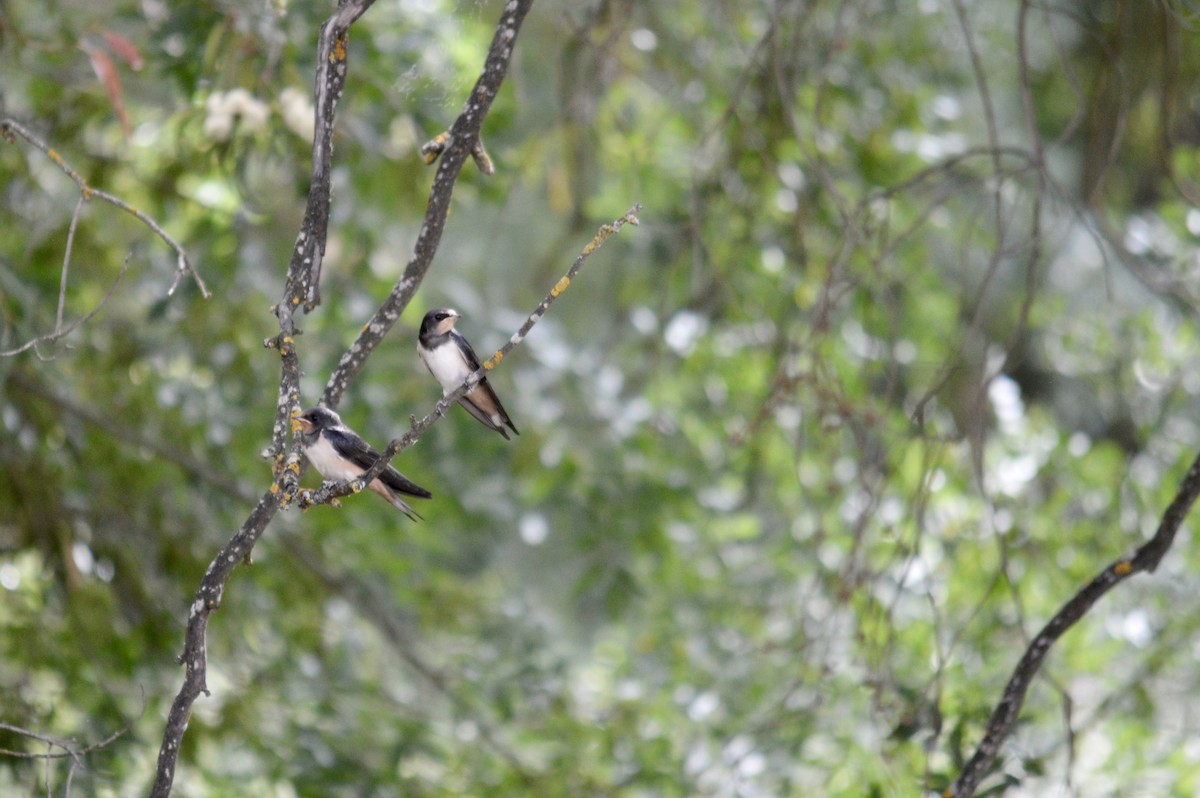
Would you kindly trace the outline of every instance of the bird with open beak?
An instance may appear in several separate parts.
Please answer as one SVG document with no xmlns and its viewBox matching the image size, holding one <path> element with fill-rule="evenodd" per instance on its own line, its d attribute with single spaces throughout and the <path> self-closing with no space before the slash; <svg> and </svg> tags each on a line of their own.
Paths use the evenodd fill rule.
<svg viewBox="0 0 1200 798">
<path fill-rule="evenodd" d="M 340 481 L 355 479 L 373 466 L 381 455 L 356 433 L 344 424 L 337 413 L 322 406 L 317 406 L 295 416 L 292 429 L 300 434 L 300 441 L 306 457 L 316 470 L 326 479 Z M 422 517 L 399 495 L 431 499 L 432 494 L 406 477 L 389 464 L 367 488 L 378 494 L 414 521 Z"/>
</svg>

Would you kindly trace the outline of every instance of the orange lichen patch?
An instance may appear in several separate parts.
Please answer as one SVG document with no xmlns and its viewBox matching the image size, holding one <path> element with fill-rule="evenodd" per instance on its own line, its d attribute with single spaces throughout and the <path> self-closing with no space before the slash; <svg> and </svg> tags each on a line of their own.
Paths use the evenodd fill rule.
<svg viewBox="0 0 1200 798">
<path fill-rule="evenodd" d="M 1128 561 L 1123 561 L 1114 566 L 1114 571 L 1119 575 L 1128 575 L 1132 570 L 1132 564 Z"/>
<path fill-rule="evenodd" d="M 558 282 L 551 291 L 551 295 L 556 298 L 568 288 L 570 284 L 570 279 L 565 276 L 558 281 Z"/>
<path fill-rule="evenodd" d="M 449 131 L 444 131 L 423 145 L 420 150 L 424 163 L 428 165 L 434 163 L 444 150 L 446 142 L 449 140 Z"/>
<path fill-rule="evenodd" d="M 346 59 L 346 39 L 344 36 L 336 39 L 335 43 L 330 55 L 330 62 L 343 61 Z"/>
<path fill-rule="evenodd" d="M 596 235 L 583 250 L 582 254 L 586 256 L 589 255 L 600 246 L 615 232 L 615 228 L 611 225 L 605 223 L 599 230 Z"/>
</svg>

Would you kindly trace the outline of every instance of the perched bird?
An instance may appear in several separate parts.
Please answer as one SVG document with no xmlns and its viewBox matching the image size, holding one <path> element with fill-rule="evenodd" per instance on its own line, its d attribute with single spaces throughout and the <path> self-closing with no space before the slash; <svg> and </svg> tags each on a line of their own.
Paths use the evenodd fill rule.
<svg viewBox="0 0 1200 798">
<path fill-rule="evenodd" d="M 293 429 L 301 433 L 300 440 L 306 456 L 315 469 L 326 479 L 341 481 L 357 478 L 377 462 L 381 455 L 351 429 L 344 424 L 336 412 L 318 405 L 302 413 L 294 419 Z M 389 464 L 367 487 L 382 496 L 391 504 L 415 521 L 420 518 L 419 514 L 398 495 L 402 494 L 422 498 L 432 498 L 431 493 L 410 480 Z"/>
<path fill-rule="evenodd" d="M 435 308 L 426 314 L 420 327 L 417 350 L 422 361 L 441 386 L 445 395 L 459 387 L 469 375 L 480 368 L 480 361 L 466 339 L 454 329 L 460 314 L 451 308 Z M 515 433 L 519 433 L 487 379 L 484 377 L 458 401 L 470 414 L 486 426 L 500 433 L 505 439 L 509 440 L 505 425 Z"/>
</svg>

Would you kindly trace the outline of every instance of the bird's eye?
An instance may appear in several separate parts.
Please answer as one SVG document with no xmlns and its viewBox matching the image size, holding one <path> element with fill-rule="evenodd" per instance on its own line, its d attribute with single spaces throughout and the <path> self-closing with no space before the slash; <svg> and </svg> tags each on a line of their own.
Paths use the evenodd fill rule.
<svg viewBox="0 0 1200 798">
<path fill-rule="evenodd" d="M 448 318 L 448 314 L 444 313 L 438 313 L 435 318 L 439 321 L 446 320 L 444 319 Z"/>
</svg>

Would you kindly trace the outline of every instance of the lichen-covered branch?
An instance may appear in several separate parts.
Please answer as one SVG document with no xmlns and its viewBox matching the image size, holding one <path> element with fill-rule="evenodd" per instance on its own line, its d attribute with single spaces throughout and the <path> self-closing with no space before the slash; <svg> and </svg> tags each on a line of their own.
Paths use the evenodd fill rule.
<svg viewBox="0 0 1200 798">
<path fill-rule="evenodd" d="M 409 430 L 402 436 L 391 441 L 373 467 L 354 480 L 325 482 L 317 491 L 302 490 L 297 494 L 298 502 L 303 509 L 318 504 L 329 503 L 341 497 L 358 492 L 377 477 L 396 455 L 413 444 L 464 395 L 469 391 L 513 349 L 520 344 L 554 301 L 566 291 L 589 257 L 626 224 L 638 225 L 637 214 L 642 207 L 636 203 L 626 214 L 610 223 L 603 225 L 584 248 L 563 277 L 559 279 L 518 330 L 501 349 L 497 350 L 480 368 L 468 376 L 460 386 L 442 397 L 428 414 L 419 420 L 412 417 Z"/>
<path fill-rule="evenodd" d="M 211 562 L 202 579 L 189 611 L 184 649 L 178 660 L 185 668 L 185 680 L 169 711 L 156 768 L 156 776 L 150 794 L 152 798 L 165 798 L 170 794 L 180 748 L 191 714 L 192 703 L 202 694 L 208 694 L 206 679 L 207 664 L 206 635 L 209 616 L 220 607 L 225 584 L 234 568 L 246 559 L 279 507 L 279 488 L 276 482 L 261 498 L 240 529 Z"/>
<path fill-rule="evenodd" d="M 372 4 L 374 0 L 339 0 L 337 10 L 322 27 L 318 43 L 312 179 L 305 215 L 289 263 L 283 297 L 273 309 L 279 323 L 279 333 L 264 344 L 280 354 L 281 372 L 270 454 L 273 459 L 275 479 L 233 538 L 223 547 L 207 569 L 190 608 L 184 648 L 180 661 L 186 668 L 185 680 L 169 712 L 158 761 L 151 798 L 166 798 L 170 793 L 180 748 L 194 701 L 206 691 L 206 635 L 209 616 L 220 606 L 226 581 L 240 562 L 249 562 L 251 551 L 276 513 L 294 498 L 305 464 L 296 445 L 286 447 L 291 413 L 299 408 L 300 363 L 296 347 L 295 309 L 313 310 L 319 302 L 319 279 L 329 220 L 330 196 L 330 171 L 335 111 L 346 81 L 348 29 Z M 481 80 L 451 132 L 461 141 L 477 141 L 479 128 L 506 73 L 519 24 L 533 0 L 510 0 L 501 18 Z M 434 224 L 438 234 L 431 238 L 423 231 L 418 246 L 425 264 L 414 274 L 410 291 L 419 284 L 437 247 L 448 210 L 450 194 L 461 165 L 448 170 L 447 165 L 463 148 L 451 145 L 438 172 L 426 216 L 426 228 Z M 335 406 L 346 386 L 374 348 L 374 343 L 354 359 L 355 367 L 336 382 L 342 388 L 328 405 Z"/>
<path fill-rule="evenodd" d="M 283 298 L 274 309 L 279 322 L 279 334 L 265 343 L 278 351 L 283 362 L 270 452 L 279 465 L 285 449 L 291 412 L 300 404 L 299 388 L 300 368 L 294 345 L 296 330 L 293 313 L 302 305 L 308 313 L 320 303 L 319 283 L 327 239 L 331 198 L 331 170 L 336 109 L 344 89 L 348 65 L 348 28 L 373 4 L 374 0 L 341 0 L 335 13 L 322 25 L 318 39 L 314 110 L 314 128 L 311 181 L 304 217 L 290 258 Z"/>
<path fill-rule="evenodd" d="M 319 285 L 327 238 L 331 194 L 330 185 L 335 113 L 344 88 L 348 65 L 348 34 L 350 26 L 373 4 L 374 0 L 343 0 L 332 17 L 323 24 L 319 33 L 315 85 L 315 122 L 313 142 L 311 183 L 305 213 L 289 265 L 285 295 L 288 310 L 302 303 L 306 311 L 312 311 L 320 302 Z"/>
<path fill-rule="evenodd" d="M 220 607 L 224 585 L 239 562 L 249 562 L 253 548 L 280 507 L 287 503 L 295 492 L 303 466 L 295 450 L 289 455 L 284 452 L 290 410 L 299 404 L 300 365 L 294 342 L 296 334 L 294 311 L 303 303 L 308 310 L 316 305 L 321 260 L 327 234 L 331 188 L 329 176 L 335 109 L 345 83 L 349 26 L 367 10 L 374 0 L 340 0 L 337 10 L 322 27 L 318 43 L 312 179 L 305 216 L 289 265 L 283 296 L 274 309 L 279 322 L 279 334 L 265 343 L 280 354 L 281 371 L 271 453 L 275 460 L 275 481 L 259 500 L 241 528 L 216 556 L 203 576 L 190 609 L 184 649 L 179 661 L 185 666 L 185 680 L 169 711 L 151 793 L 152 798 L 166 798 L 171 792 L 179 751 L 194 701 L 206 690 L 206 635 L 209 615 Z"/>
<path fill-rule="evenodd" d="M 1051 647 L 1066 631 L 1085 615 L 1098 600 L 1119 583 L 1139 572 L 1153 572 L 1173 542 L 1178 529 L 1200 493 L 1200 455 L 1185 475 L 1175 497 L 1164 513 L 1155 535 L 1138 549 L 1132 558 L 1118 560 L 1107 567 L 1073 597 L 1032 640 L 1014 670 L 988 722 L 985 734 L 976 751 L 953 784 L 943 793 L 946 798 L 969 798 L 973 796 L 981 780 L 989 773 L 1002 746 L 1013 728 L 1028 689 Z"/>
<path fill-rule="evenodd" d="M 509 0 L 504 7 L 481 74 L 459 115 L 448 132 L 442 135 L 440 163 L 431 188 L 424 221 L 402 277 L 341 359 L 327 383 L 320 403 L 335 409 L 350 383 L 407 306 L 430 266 L 440 242 L 449 210 L 455 183 L 466 158 L 473 155 L 478 161 L 483 152 L 479 137 L 482 124 L 508 71 L 516 38 L 533 0 Z"/>
</svg>

